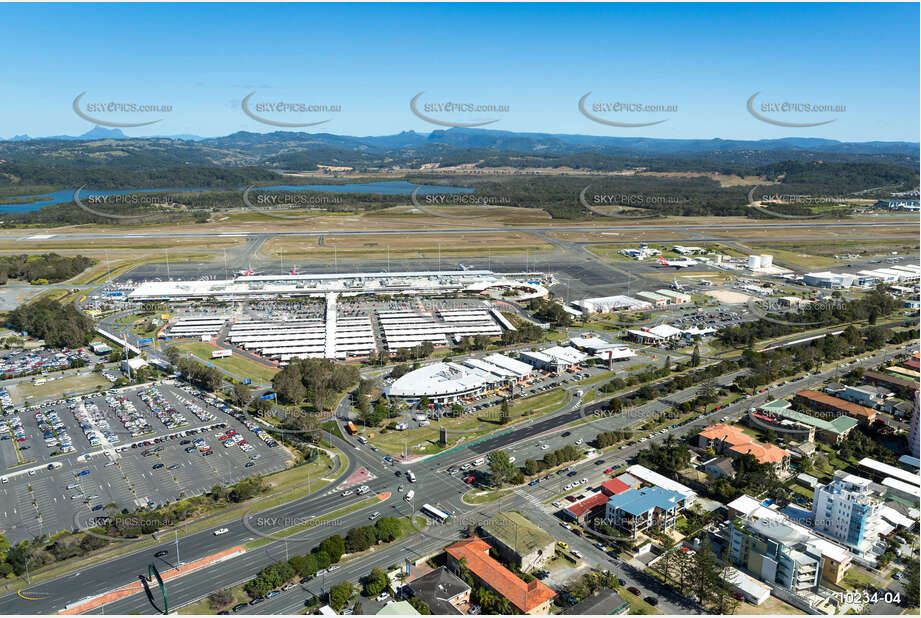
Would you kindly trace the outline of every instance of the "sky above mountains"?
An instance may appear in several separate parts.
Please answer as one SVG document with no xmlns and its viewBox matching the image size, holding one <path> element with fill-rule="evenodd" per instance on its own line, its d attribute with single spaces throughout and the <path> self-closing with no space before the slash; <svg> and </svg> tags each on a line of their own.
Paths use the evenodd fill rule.
<svg viewBox="0 0 921 618">
<path fill-rule="evenodd" d="M 120 126 L 125 135 L 225 135 L 238 131 L 268 132 L 287 129 L 284 123 L 302 125 L 292 130 L 350 135 L 388 135 L 409 129 L 427 133 L 461 124 L 500 130 L 627 137 L 757 139 L 810 137 L 855 141 L 919 140 L 918 4 L 677 4 L 657 5 L 464 4 L 402 5 L 183 4 L 7 5 L 2 10 L 7 27 L 0 42 L 5 71 L 0 72 L 0 136 L 81 135 L 97 124 Z"/>
</svg>

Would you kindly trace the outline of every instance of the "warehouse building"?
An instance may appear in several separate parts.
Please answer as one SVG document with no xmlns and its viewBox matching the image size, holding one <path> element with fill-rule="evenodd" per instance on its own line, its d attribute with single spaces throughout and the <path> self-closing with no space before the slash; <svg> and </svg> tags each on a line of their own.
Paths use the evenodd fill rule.
<svg viewBox="0 0 921 618">
<path fill-rule="evenodd" d="M 654 292 L 643 291 L 636 294 L 656 307 L 661 307 L 670 304 L 671 300 L 670 298 L 661 295 Z"/>
<path fill-rule="evenodd" d="M 667 298 L 671 299 L 671 304 L 683 304 L 690 303 L 692 299 L 690 295 L 670 289 L 658 289 L 656 293 Z"/>
<path fill-rule="evenodd" d="M 858 278 L 854 275 L 848 274 L 839 274 L 826 271 L 821 272 L 805 273 L 803 279 L 805 284 L 814 287 L 837 289 L 849 288 L 855 284 Z"/>
<path fill-rule="evenodd" d="M 651 328 L 644 328 L 637 330 L 628 330 L 627 332 L 634 341 L 647 344 L 653 344 L 665 341 L 670 341 L 680 337 L 685 333 L 682 330 L 671 326 L 667 324 L 662 324 Z"/>
<path fill-rule="evenodd" d="M 614 296 L 584 299 L 573 303 L 589 313 L 609 313 L 617 311 L 642 311 L 651 309 L 653 306 L 651 303 L 628 296 L 620 295 Z"/>
</svg>

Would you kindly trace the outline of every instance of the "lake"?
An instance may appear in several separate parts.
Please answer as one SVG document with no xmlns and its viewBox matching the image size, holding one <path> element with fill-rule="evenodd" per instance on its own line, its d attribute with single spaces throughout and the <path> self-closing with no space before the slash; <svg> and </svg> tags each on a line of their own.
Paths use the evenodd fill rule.
<svg viewBox="0 0 921 618">
<path fill-rule="evenodd" d="M 384 182 L 354 183 L 339 185 L 278 185 L 254 188 L 254 191 L 300 191 L 394 195 L 408 195 L 418 188 L 420 194 L 444 194 L 473 193 L 474 189 L 457 187 L 418 185 L 404 181 L 382 181 Z M 18 213 L 34 211 L 46 206 L 73 202 L 74 190 L 70 189 L 43 194 L 27 196 L 15 196 L 11 198 L 0 198 L 0 213 Z M 94 191 L 82 190 L 79 196 L 82 202 L 91 197 L 107 197 L 132 194 L 146 194 L 213 191 L 227 191 L 227 189 L 207 188 L 159 188 L 155 189 L 133 189 Z M 36 201 L 24 203 L 3 203 L 3 199 L 12 200 L 42 198 Z"/>
</svg>

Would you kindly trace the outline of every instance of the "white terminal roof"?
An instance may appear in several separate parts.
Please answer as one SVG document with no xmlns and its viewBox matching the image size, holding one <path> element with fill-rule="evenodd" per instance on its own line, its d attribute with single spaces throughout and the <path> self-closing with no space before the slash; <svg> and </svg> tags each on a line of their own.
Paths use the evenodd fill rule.
<svg viewBox="0 0 921 618">
<path fill-rule="evenodd" d="M 569 340 L 570 345 L 580 348 L 588 349 L 596 352 L 598 351 L 625 347 L 620 344 L 610 343 L 596 336 L 590 337 L 574 337 Z"/>
<path fill-rule="evenodd" d="M 564 363 L 573 364 L 582 362 L 588 358 L 588 356 L 573 348 L 567 347 L 553 346 L 553 347 L 542 350 L 542 353 Z"/>
<path fill-rule="evenodd" d="M 389 388 L 389 395 L 400 397 L 440 396 L 467 392 L 481 388 L 487 384 L 488 380 L 470 368 L 454 363 L 434 363 L 406 374 L 397 379 Z"/>
<path fill-rule="evenodd" d="M 659 339 L 665 339 L 682 334 L 686 332 L 667 324 L 662 324 L 648 329 L 638 330 L 628 330 L 628 333 L 647 338 L 651 337 Z M 694 334 L 699 334 L 699 330 L 698 333 L 691 333 Z"/>
<path fill-rule="evenodd" d="M 646 309 L 652 306 L 650 303 L 631 297 L 623 295 L 615 295 L 615 296 L 592 298 L 583 299 L 574 303 L 592 311 L 604 312 L 615 308 Z"/>
<path fill-rule="evenodd" d="M 483 360 L 489 363 L 508 370 L 521 377 L 529 375 L 533 372 L 533 367 L 523 362 L 498 353 L 487 355 Z"/>
</svg>

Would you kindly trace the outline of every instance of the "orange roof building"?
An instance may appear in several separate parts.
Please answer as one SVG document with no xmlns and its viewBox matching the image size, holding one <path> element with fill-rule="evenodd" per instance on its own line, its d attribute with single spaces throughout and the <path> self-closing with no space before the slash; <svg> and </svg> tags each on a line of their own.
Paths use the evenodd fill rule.
<svg viewBox="0 0 921 618">
<path fill-rule="evenodd" d="M 457 573 L 459 563 L 463 560 L 472 575 L 478 580 L 505 598 L 520 611 L 528 615 L 550 614 L 550 604 L 556 593 L 539 580 L 526 583 L 489 555 L 490 546 L 478 537 L 474 536 L 454 544 L 446 548 L 451 568 Z"/>
<path fill-rule="evenodd" d="M 719 453 L 727 454 L 734 457 L 739 457 L 747 454 L 752 456 L 760 463 L 770 463 L 778 467 L 785 467 L 789 460 L 791 453 L 773 444 L 759 444 L 751 437 L 735 426 L 719 423 L 703 429 L 698 435 L 698 446 L 705 449 L 710 448 Z"/>
</svg>

